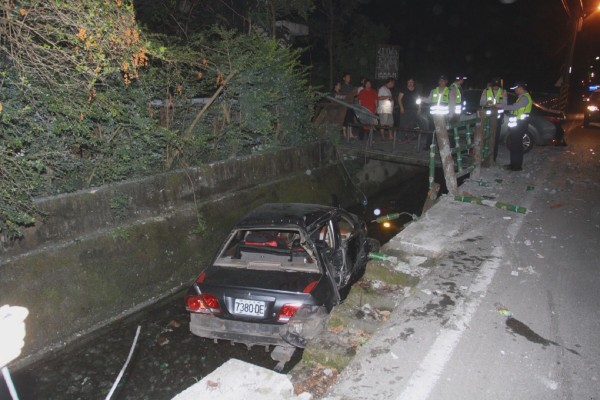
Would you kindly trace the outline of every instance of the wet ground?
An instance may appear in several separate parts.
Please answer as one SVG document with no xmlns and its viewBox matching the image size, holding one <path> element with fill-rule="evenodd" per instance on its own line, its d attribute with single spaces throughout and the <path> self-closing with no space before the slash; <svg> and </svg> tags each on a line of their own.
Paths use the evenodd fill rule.
<svg viewBox="0 0 600 400">
<path fill-rule="evenodd" d="M 243 345 L 233 345 L 223 341 L 218 343 L 194 336 L 189 331 L 189 318 L 183 306 L 183 292 L 161 303 L 146 309 L 134 316 L 112 326 L 93 339 L 80 343 L 13 375 L 20 399 L 89 399 L 106 397 L 126 359 L 138 325 L 141 330 L 134 355 L 113 399 L 168 399 L 202 378 L 230 358 L 237 358 L 272 370 L 276 364 L 265 351 L 264 347 L 254 347 L 249 350 Z M 286 368 L 291 368 L 302 356 L 298 351 Z M 10 398 L 4 393 L 0 393 L 0 398 Z"/>
<path fill-rule="evenodd" d="M 27 368 L 13 373 L 13 379 L 20 399 L 59 399 L 64 400 L 105 398 L 112 386 L 128 355 L 138 325 L 142 327 L 134 355 L 112 399 L 170 399 L 175 395 L 204 377 L 230 358 L 236 358 L 273 370 L 277 362 L 272 360 L 265 348 L 256 346 L 249 349 L 242 344 L 232 345 L 224 340 L 217 343 L 192 335 L 189 331 L 189 317 L 184 307 L 182 292 L 95 333 Z M 377 198 L 371 198 L 366 206 L 358 206 L 350 210 L 369 221 L 374 220 L 373 209 L 380 208 L 382 213 L 405 212 L 419 215 L 427 190 L 427 177 L 425 169 L 423 175 L 415 176 L 406 181 L 401 187 L 392 188 Z M 395 235 L 412 218 L 408 215 L 403 215 L 386 227 L 376 223 L 369 223 L 369 234 L 383 243 Z M 302 352 L 297 350 L 291 361 L 287 363 L 283 372 L 289 371 L 301 358 Z M 0 385 L 0 400 L 11 399 L 2 379 Z"/>
</svg>

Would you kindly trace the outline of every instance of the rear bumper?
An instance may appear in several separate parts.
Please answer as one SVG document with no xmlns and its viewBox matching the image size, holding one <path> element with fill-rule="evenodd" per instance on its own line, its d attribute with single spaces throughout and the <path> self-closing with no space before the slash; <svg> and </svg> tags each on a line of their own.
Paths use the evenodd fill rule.
<svg viewBox="0 0 600 400">
<path fill-rule="evenodd" d="M 328 315 L 324 307 L 313 306 L 300 309 L 286 324 L 268 324 L 222 319 L 210 314 L 190 313 L 190 330 L 193 334 L 204 338 L 226 340 L 251 346 L 256 345 L 267 346 L 269 345 L 304 348 L 309 341 L 317 335 L 325 328 Z"/>
<path fill-rule="evenodd" d="M 280 332 L 285 329 L 284 325 L 263 324 L 222 319 L 208 314 L 198 314 L 192 313 L 190 316 L 190 331 L 197 336 L 213 339 L 229 340 L 233 342 L 245 344 L 249 346 L 256 345 L 276 345 L 291 346 L 281 338 Z"/>
</svg>

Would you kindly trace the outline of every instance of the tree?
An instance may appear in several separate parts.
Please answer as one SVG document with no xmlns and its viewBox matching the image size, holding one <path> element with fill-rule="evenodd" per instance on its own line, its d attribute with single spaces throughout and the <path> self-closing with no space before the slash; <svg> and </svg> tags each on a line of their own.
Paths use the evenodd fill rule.
<svg viewBox="0 0 600 400">
<path fill-rule="evenodd" d="M 93 96 L 93 87 L 97 84 L 106 84 L 105 79 L 121 71 L 126 84 L 138 77 L 139 69 L 148 63 L 147 48 L 137 26 L 132 4 L 122 0 L 54 1 L 34 0 L 25 0 L 18 3 L 8 0 L 4 0 L 0 17 L 0 34 L 2 38 L 1 50 L 10 57 L 22 76 L 37 77 L 50 86 L 67 87 L 86 90 Z"/>
<path fill-rule="evenodd" d="M 306 69 L 299 64 L 300 50 L 292 50 L 251 28 L 249 34 L 238 29 L 197 25 L 192 19 L 178 22 L 177 36 L 142 32 L 131 2 L 119 0 L 81 0 L 77 2 L 28 0 L 0 0 L 0 61 L 4 67 L 0 72 L 0 241 L 21 237 L 20 228 L 35 223 L 36 211 L 32 200 L 34 196 L 61 193 L 156 173 L 172 167 L 188 166 L 285 145 L 298 145 L 314 139 L 310 123 L 314 98 L 306 80 Z M 219 2 L 225 10 L 234 7 L 231 0 L 190 2 L 195 7 L 178 9 L 179 13 L 164 13 L 162 18 L 192 16 Z M 199 114 L 190 97 L 211 96 L 214 101 Z M 242 2 L 248 16 L 253 6 L 267 7 L 264 1 Z M 232 19 L 248 28 L 252 26 L 236 11 Z M 153 26 L 169 26 L 168 21 L 155 20 Z M 161 108 L 154 107 L 154 99 L 163 99 Z"/>
<path fill-rule="evenodd" d="M 370 0 L 319 0 L 316 4 L 316 10 L 325 18 L 324 22 L 317 19 L 313 25 L 315 38 L 325 44 L 327 50 L 329 79 L 329 87 L 333 87 L 334 79 L 334 71 L 336 70 L 335 59 L 335 49 L 349 39 L 348 36 L 349 23 L 352 17 L 360 6 L 367 4 Z"/>
</svg>

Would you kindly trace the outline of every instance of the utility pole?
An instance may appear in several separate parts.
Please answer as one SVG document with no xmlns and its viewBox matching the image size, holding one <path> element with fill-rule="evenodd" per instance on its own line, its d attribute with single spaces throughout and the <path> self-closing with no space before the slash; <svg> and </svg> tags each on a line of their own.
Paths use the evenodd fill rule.
<svg viewBox="0 0 600 400">
<path fill-rule="evenodd" d="M 560 88 L 560 94 L 559 103 L 561 111 L 566 112 L 568 107 L 570 90 L 570 79 L 572 71 L 573 58 L 577 34 L 581 29 L 583 21 L 583 9 L 581 0 L 571 0 L 571 7 L 567 7 L 565 2 L 563 2 L 566 10 L 570 17 L 569 23 L 571 28 L 569 34 L 570 36 L 563 69 L 562 80 Z"/>
</svg>

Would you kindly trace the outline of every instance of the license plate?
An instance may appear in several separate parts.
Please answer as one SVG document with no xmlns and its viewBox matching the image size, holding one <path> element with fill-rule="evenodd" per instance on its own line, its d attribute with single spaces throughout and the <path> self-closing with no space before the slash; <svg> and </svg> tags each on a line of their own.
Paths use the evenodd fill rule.
<svg viewBox="0 0 600 400">
<path fill-rule="evenodd" d="M 240 315 L 264 316 L 265 310 L 265 302 L 240 299 L 235 299 L 234 305 L 234 309 L 233 313 Z"/>
</svg>

